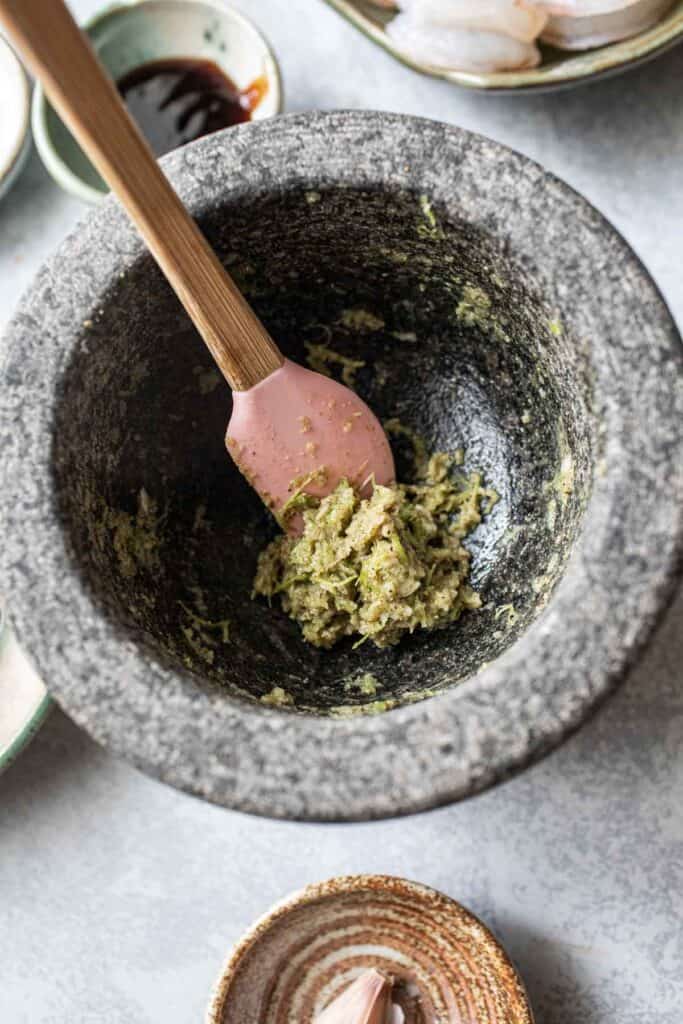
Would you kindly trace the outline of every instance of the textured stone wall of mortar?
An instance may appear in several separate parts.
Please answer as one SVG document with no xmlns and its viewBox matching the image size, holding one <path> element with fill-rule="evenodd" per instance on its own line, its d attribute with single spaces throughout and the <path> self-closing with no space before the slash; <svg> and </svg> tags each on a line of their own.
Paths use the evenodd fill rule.
<svg viewBox="0 0 683 1024">
<path fill-rule="evenodd" d="M 259 821 L 214 808 L 155 783 L 103 753 L 58 712 L 0 783 L 0 958 L 3 995 L 2 1018 L 12 1024 L 61 1024 L 110 1020 L 122 1024 L 200 1021 L 208 990 L 229 944 L 256 914 L 287 890 L 313 879 L 348 871 L 387 871 L 412 876 L 448 891 L 484 917 L 499 933 L 527 979 L 540 1024 L 605 1024 L 650 1021 L 678 1024 L 683 1002 L 681 896 L 683 885 L 683 708 L 681 619 L 683 600 L 677 601 L 638 670 L 598 716 L 556 754 L 509 783 L 466 803 L 416 818 L 360 826 L 318 827 Z M 680 277 L 683 213 L 683 55 L 681 50 L 622 78 L 563 94 L 515 98 L 471 95 L 401 69 L 315 0 L 288 0 L 286 17 L 278 0 L 257 0 L 241 5 L 261 23 L 283 59 L 287 108 L 371 106 L 433 116 L 491 135 L 541 161 L 586 194 L 625 234 L 653 273 L 681 324 L 683 317 Z M 80 214 L 80 206 L 57 192 L 34 159 L 16 190 L 0 205 L 0 319 L 4 322 L 35 269 Z M 84 16 L 96 8 L 92 0 L 73 5 Z"/>
</svg>

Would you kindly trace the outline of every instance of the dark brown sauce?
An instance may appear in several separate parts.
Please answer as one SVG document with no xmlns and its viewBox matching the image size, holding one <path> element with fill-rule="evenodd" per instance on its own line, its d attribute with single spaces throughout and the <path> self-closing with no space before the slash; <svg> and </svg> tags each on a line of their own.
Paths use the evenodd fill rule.
<svg viewBox="0 0 683 1024">
<path fill-rule="evenodd" d="M 130 113 L 147 139 L 156 156 L 160 156 L 181 145 L 223 128 L 251 120 L 252 112 L 267 92 L 268 84 L 266 77 L 258 78 L 243 90 L 239 89 L 219 67 L 211 61 L 189 58 L 172 58 L 148 63 L 130 71 L 116 83 Z"/>
</svg>

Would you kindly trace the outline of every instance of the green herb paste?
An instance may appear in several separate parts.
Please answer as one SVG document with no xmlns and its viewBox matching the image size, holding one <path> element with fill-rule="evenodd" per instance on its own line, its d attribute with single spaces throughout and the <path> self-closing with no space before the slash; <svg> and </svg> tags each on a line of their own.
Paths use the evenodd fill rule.
<svg viewBox="0 0 683 1024">
<path fill-rule="evenodd" d="M 420 629 L 441 628 L 456 620 L 465 609 L 481 607 L 481 600 L 467 583 L 470 556 L 462 542 L 494 505 L 498 495 L 483 485 L 479 474 L 456 478 L 451 471 L 457 459 L 441 453 L 433 455 L 419 467 L 417 483 L 375 487 L 370 498 L 361 499 L 350 484 L 342 480 L 333 493 L 321 500 L 302 493 L 295 509 L 303 515 L 302 536 L 279 535 L 260 555 L 254 585 L 254 595 L 279 598 L 285 612 L 299 624 L 306 640 L 317 647 L 329 648 L 344 637 L 358 635 L 357 645 L 370 638 L 379 648 L 396 644 L 404 633 Z"/>
</svg>

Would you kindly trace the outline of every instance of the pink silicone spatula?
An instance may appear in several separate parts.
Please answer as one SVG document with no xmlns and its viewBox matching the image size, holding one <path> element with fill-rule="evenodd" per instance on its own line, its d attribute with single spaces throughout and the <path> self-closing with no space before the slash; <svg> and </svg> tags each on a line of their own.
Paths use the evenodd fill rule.
<svg viewBox="0 0 683 1024">
<path fill-rule="evenodd" d="M 128 213 L 188 313 L 232 389 L 234 404 L 226 440 L 236 464 L 276 515 L 299 485 L 311 494 L 326 495 L 343 477 L 368 490 L 372 480 L 384 484 L 394 480 L 394 462 L 383 428 L 367 406 L 351 389 L 285 359 L 214 253 L 166 179 L 123 104 L 116 89 L 62 0 L 0 0 L 0 20 L 36 76 L 41 80 L 49 98 Z"/>
</svg>

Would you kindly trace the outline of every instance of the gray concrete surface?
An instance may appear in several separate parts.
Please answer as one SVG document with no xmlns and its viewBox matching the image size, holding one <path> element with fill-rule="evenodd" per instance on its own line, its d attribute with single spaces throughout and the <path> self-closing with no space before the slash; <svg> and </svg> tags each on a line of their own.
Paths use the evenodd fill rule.
<svg viewBox="0 0 683 1024">
<path fill-rule="evenodd" d="M 497 931 L 525 976 L 540 1024 L 679 1024 L 683 1010 L 683 639 L 683 599 L 679 598 L 641 664 L 615 698 L 558 752 L 514 780 L 471 801 L 426 815 L 363 826 L 307 826 L 252 819 L 201 803 L 144 777 L 106 754 L 57 711 L 18 762 L 0 780 L 0 1021 L 4 1024 L 142 1024 L 199 1021 L 214 977 L 230 944 L 253 917 L 288 890 L 320 877 L 361 870 L 400 873 L 440 887 L 465 902 Z M 317 0 L 247 0 L 241 5 L 264 27 L 282 60 L 288 111 L 317 107 L 373 107 L 425 114 L 481 131 L 524 151 L 567 179 L 616 222 L 653 273 L 679 322 L 683 322 L 680 270 L 683 254 L 683 49 L 626 76 L 568 93 L 516 97 L 472 95 L 416 75 L 390 61 Z M 0 205 L 0 319 L 3 323 L 37 266 L 83 210 L 53 186 L 34 158 L 16 189 Z M 81 16 L 96 8 L 92 0 L 73 4 Z"/>
</svg>

